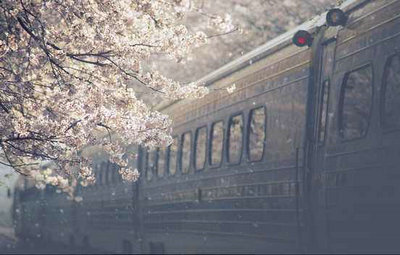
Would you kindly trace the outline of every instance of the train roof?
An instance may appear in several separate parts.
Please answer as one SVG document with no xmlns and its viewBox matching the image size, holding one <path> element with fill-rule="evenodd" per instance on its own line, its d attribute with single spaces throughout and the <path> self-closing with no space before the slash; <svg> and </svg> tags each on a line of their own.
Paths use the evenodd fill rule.
<svg viewBox="0 0 400 255">
<path fill-rule="evenodd" d="M 292 43 L 292 38 L 295 33 L 300 30 L 305 30 L 311 33 L 315 33 L 316 29 L 326 23 L 326 12 L 325 12 L 317 16 L 291 30 L 282 34 L 242 56 L 228 63 L 198 80 L 196 83 L 200 85 L 209 86 L 215 82 L 229 75 L 230 74 L 254 63 L 259 60 L 287 46 Z M 347 0 L 339 7 L 347 13 L 362 3 L 370 1 L 371 0 Z M 156 110 L 161 111 L 182 100 L 176 100 L 174 101 L 163 101 L 155 107 Z"/>
</svg>

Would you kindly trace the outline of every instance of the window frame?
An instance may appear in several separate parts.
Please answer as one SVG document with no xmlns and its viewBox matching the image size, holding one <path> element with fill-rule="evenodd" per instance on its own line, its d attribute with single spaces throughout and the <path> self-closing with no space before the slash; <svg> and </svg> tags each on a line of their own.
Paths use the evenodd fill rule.
<svg viewBox="0 0 400 255">
<path fill-rule="evenodd" d="M 400 59 L 400 53 L 398 52 L 397 52 L 393 54 L 386 57 L 383 69 L 383 74 L 381 84 L 380 106 L 379 108 L 380 118 L 380 126 L 383 131 L 383 133 L 387 133 L 396 132 L 400 131 L 400 125 L 396 127 L 390 127 L 385 123 L 386 118 L 385 114 L 386 106 L 385 108 L 386 100 L 386 95 L 388 79 L 387 80 L 389 69 L 389 63 L 390 65 L 395 57 L 396 57 Z"/>
<path fill-rule="evenodd" d="M 343 76 L 341 84 L 339 97 L 338 104 L 338 123 L 337 132 L 338 136 L 342 142 L 349 142 L 363 139 L 368 136 L 369 130 L 371 123 L 371 119 L 373 114 L 374 100 L 375 89 L 374 88 L 374 67 L 373 62 L 369 61 L 361 65 L 346 72 Z M 357 137 L 348 139 L 343 136 L 342 128 L 343 124 L 343 110 L 344 110 L 343 106 L 344 102 L 345 86 L 349 77 L 351 73 L 361 70 L 369 66 L 371 67 L 371 92 L 369 113 L 368 120 L 368 124 L 364 135 Z"/>
<path fill-rule="evenodd" d="M 179 167 L 180 174 L 185 175 L 189 174 L 191 172 L 191 168 L 193 155 L 193 135 L 191 130 L 189 130 L 184 132 L 180 135 L 179 152 L 179 164 L 178 169 Z M 189 167 L 188 172 L 183 173 L 183 144 L 184 140 L 183 138 L 185 134 L 189 134 L 188 133 L 190 134 L 190 145 L 189 154 L 190 152 L 189 159 Z"/>
<path fill-rule="evenodd" d="M 108 162 L 105 162 L 106 174 L 106 181 L 108 185 L 109 185 L 113 184 L 112 173 L 112 172 L 109 166 Z"/>
<path fill-rule="evenodd" d="M 98 175 L 96 179 L 97 179 L 98 186 L 102 186 L 103 184 L 103 174 L 101 166 L 101 164 L 97 164 L 97 169 Z"/>
<path fill-rule="evenodd" d="M 193 163 L 195 172 L 198 172 L 203 170 L 206 168 L 208 149 L 208 129 L 207 125 L 204 125 L 197 128 L 196 128 L 194 141 L 193 152 Z M 201 128 L 205 128 L 205 133 L 206 137 L 205 142 L 205 149 L 204 162 L 202 168 L 199 168 L 198 170 L 196 163 L 197 165 L 197 143 L 199 134 L 199 130 L 203 129 Z"/>
<path fill-rule="evenodd" d="M 167 172 L 165 176 L 167 177 L 171 177 L 176 176 L 176 175 L 179 170 L 179 161 L 180 147 L 180 142 L 179 135 L 176 135 L 172 137 L 172 140 L 177 139 L 177 146 L 175 168 L 175 173 L 173 174 L 171 174 L 170 168 L 170 164 L 171 156 L 170 158 L 171 147 L 173 143 L 173 141 L 167 148 L 167 153 L 166 151 L 167 156 L 167 160 L 166 165 L 167 163 L 167 168 L 166 170 Z"/>
<path fill-rule="evenodd" d="M 112 183 L 115 184 L 119 182 L 119 178 L 118 177 L 119 173 L 118 172 L 110 161 L 107 161 L 108 166 L 109 170 L 110 172 L 111 170 L 112 176 L 111 174 L 112 179 Z"/>
<path fill-rule="evenodd" d="M 228 124 L 226 130 L 227 134 L 226 135 L 226 148 L 225 152 L 226 156 L 226 160 L 227 164 L 231 166 L 234 165 L 240 165 L 242 161 L 243 156 L 243 152 L 245 145 L 245 131 L 246 133 L 245 126 L 246 126 L 245 121 L 245 116 L 243 111 L 241 111 L 230 115 L 228 120 Z M 241 134 L 242 135 L 241 148 L 239 159 L 237 162 L 230 162 L 229 159 L 229 154 L 230 148 L 229 150 L 230 140 L 230 128 L 233 118 L 238 116 L 241 116 L 242 120 L 242 126 L 243 126 Z"/>
<path fill-rule="evenodd" d="M 258 106 L 251 108 L 249 111 L 247 123 L 246 141 L 247 159 L 248 162 L 260 162 L 264 160 L 266 152 L 265 150 L 266 146 L 267 138 L 267 107 L 264 105 L 258 105 Z M 265 118 L 264 119 L 264 130 L 263 128 L 264 133 L 263 150 L 261 158 L 257 160 L 251 160 L 250 155 L 250 131 L 251 119 L 252 113 L 256 110 L 263 108 Z"/>
<path fill-rule="evenodd" d="M 210 130 L 208 148 L 208 164 L 209 168 L 217 168 L 221 167 L 222 164 L 224 159 L 225 137 L 226 137 L 225 130 L 225 121 L 222 119 L 221 119 L 211 123 Z M 220 154 L 220 158 L 221 158 L 220 162 L 216 164 L 212 164 L 212 144 L 214 127 L 217 123 L 221 123 L 220 122 L 222 123 L 222 136 L 223 134 L 222 141 L 222 148 Z"/>
<path fill-rule="evenodd" d="M 329 120 L 329 108 L 331 89 L 331 81 L 329 77 L 325 79 L 324 79 L 322 84 L 322 88 L 320 89 L 323 89 L 320 101 L 321 108 L 319 109 L 321 110 L 318 117 L 318 135 L 317 139 L 318 143 L 318 146 L 322 146 L 326 144 L 325 143 L 327 135 Z M 321 128 L 323 112 L 325 109 L 325 125 L 323 131 L 324 131 L 324 135 L 322 141 L 321 138 L 321 133 L 322 129 Z M 327 94 L 326 104 L 324 108 L 324 97 L 326 89 L 327 89 Z"/>
</svg>

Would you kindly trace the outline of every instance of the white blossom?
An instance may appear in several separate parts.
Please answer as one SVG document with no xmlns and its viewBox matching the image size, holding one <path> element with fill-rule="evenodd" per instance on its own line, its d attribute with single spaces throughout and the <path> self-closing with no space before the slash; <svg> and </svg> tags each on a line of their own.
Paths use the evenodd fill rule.
<svg viewBox="0 0 400 255">
<path fill-rule="evenodd" d="M 232 94 L 236 89 L 236 84 L 235 84 L 231 85 L 231 86 L 226 88 L 227 92 L 230 94 Z"/>
<path fill-rule="evenodd" d="M 79 203 L 80 202 L 84 199 L 83 198 L 79 196 L 76 196 L 74 199 L 74 201 Z"/>
<path fill-rule="evenodd" d="M 119 172 L 121 175 L 123 180 L 131 182 L 137 181 L 140 175 L 137 169 L 132 170 L 128 169 L 121 168 L 119 171 Z"/>
</svg>

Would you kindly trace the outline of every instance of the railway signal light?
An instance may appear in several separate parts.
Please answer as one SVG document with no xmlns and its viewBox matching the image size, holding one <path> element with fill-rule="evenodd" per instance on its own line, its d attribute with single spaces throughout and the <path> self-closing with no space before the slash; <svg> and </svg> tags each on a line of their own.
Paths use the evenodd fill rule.
<svg viewBox="0 0 400 255">
<path fill-rule="evenodd" d="M 346 14 L 341 10 L 337 8 L 335 8 L 330 10 L 329 10 L 326 16 L 326 21 L 329 26 L 339 26 L 339 25 L 343 26 L 346 24 L 347 18 Z"/>
<path fill-rule="evenodd" d="M 299 47 L 310 46 L 312 45 L 313 39 L 312 35 L 308 32 L 304 30 L 300 30 L 296 32 L 292 40 L 295 45 Z"/>
</svg>

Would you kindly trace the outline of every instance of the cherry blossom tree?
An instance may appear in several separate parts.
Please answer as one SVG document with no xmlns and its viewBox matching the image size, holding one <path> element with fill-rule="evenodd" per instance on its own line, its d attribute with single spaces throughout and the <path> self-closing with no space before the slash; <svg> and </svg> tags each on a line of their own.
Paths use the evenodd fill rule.
<svg viewBox="0 0 400 255">
<path fill-rule="evenodd" d="M 0 164 L 12 166 L 18 173 L 35 178 L 38 188 L 44 188 L 46 184 L 56 185 L 71 195 L 78 181 L 84 186 L 95 182 L 90 158 L 81 153 L 86 146 L 99 146 L 108 153 L 110 161 L 119 165 L 119 172 L 125 180 L 135 181 L 139 176 L 138 171 L 129 166 L 125 148 L 130 144 L 139 144 L 151 147 L 166 145 L 172 142 L 170 131 L 171 122 L 168 116 L 153 110 L 138 98 L 130 85 L 133 81 L 158 96 L 172 99 L 199 98 L 208 93 L 207 88 L 191 83 L 184 86 L 154 71 L 144 71 L 141 63 L 155 53 L 169 56 L 173 60 L 180 61 L 194 48 L 206 43 L 208 37 L 203 31 L 191 32 L 181 22 L 186 13 L 201 10 L 194 8 L 191 1 L 179 0 L 2 0 L 0 4 L 0 142 L 2 152 Z M 220 16 L 203 13 L 218 32 L 223 34 L 236 30 L 229 16 Z M 52 162 L 52 169 L 38 170 L 42 161 Z"/>
</svg>

